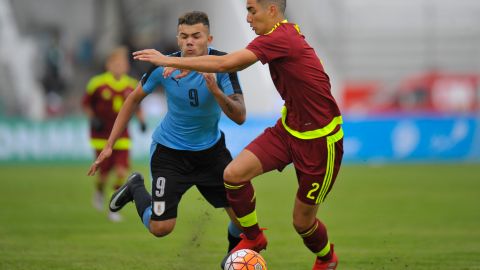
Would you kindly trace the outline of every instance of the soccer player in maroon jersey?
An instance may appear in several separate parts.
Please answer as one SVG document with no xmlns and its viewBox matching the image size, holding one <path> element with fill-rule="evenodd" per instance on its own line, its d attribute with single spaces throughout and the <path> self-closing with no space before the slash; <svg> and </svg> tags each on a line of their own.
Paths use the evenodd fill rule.
<svg viewBox="0 0 480 270">
<path fill-rule="evenodd" d="M 227 167 L 224 172 L 224 180 L 229 201 L 237 216 L 244 231 L 244 237 L 234 250 L 247 248 L 259 251 L 266 248 L 267 241 L 258 224 L 255 208 L 255 193 L 250 181 L 253 177 L 276 169 L 281 171 L 286 165 L 293 163 L 296 171 L 299 186 L 294 204 L 293 223 L 296 230 L 303 240 L 306 247 L 316 255 L 313 270 L 328 269 L 336 269 L 338 260 L 327 235 L 326 227 L 316 216 L 319 205 L 323 202 L 333 186 L 340 167 L 343 154 L 343 144 L 342 117 L 338 107 L 331 93 L 329 78 L 313 48 L 306 42 L 298 26 L 287 21 L 285 17 L 286 0 L 247 0 L 247 21 L 258 36 L 245 48 L 223 56 L 206 56 L 187 58 L 178 58 L 166 57 L 157 51 L 150 49 L 134 52 L 134 59 L 150 62 L 157 65 L 204 72 L 226 72 L 242 70 L 258 61 L 269 64 L 272 79 L 280 95 L 285 102 L 281 117 L 273 127 L 268 128 L 245 148 Z"/>
<path fill-rule="evenodd" d="M 134 90 L 137 84 L 137 80 L 127 75 L 129 68 L 128 50 L 122 46 L 113 50 L 108 57 L 106 61 L 106 72 L 95 76 L 88 81 L 86 92 L 82 101 L 82 106 L 90 121 L 90 139 L 91 146 L 95 151 L 97 157 L 105 145 L 119 111 L 128 95 Z M 104 198 L 105 188 L 109 174 L 113 169 L 115 172 L 116 180 L 113 186 L 114 190 L 120 187 L 127 175 L 129 167 L 129 150 L 131 143 L 128 130 L 125 130 L 115 145 L 114 150 L 111 157 L 100 165 L 99 176 L 96 182 L 93 200 L 94 207 L 100 210 L 104 210 Z M 146 127 L 142 113 L 138 109 L 137 114 L 141 126 L 141 130 L 145 131 Z M 121 218 L 118 213 L 111 212 L 108 217 L 113 221 L 120 221 Z"/>
</svg>

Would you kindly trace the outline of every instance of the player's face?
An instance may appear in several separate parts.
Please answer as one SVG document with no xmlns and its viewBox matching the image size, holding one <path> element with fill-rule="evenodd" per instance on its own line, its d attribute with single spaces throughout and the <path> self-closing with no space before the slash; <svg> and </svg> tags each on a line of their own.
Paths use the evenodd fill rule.
<svg viewBox="0 0 480 270">
<path fill-rule="evenodd" d="M 272 27 L 269 21 L 268 10 L 263 6 L 256 1 L 258 0 L 247 0 L 247 10 L 248 12 L 247 17 L 247 21 L 254 32 L 258 35 L 265 34 L 270 31 Z"/>
<path fill-rule="evenodd" d="M 115 77 L 119 77 L 127 73 L 128 73 L 130 66 L 128 57 L 125 55 L 118 55 L 109 59 L 106 66 L 107 70 L 111 72 Z"/>
<path fill-rule="evenodd" d="M 208 52 L 208 46 L 211 42 L 213 38 L 209 33 L 209 30 L 207 26 L 201 23 L 193 25 L 189 25 L 183 24 L 178 26 L 178 32 L 177 39 L 178 45 L 184 57 L 188 57 L 206 55 Z"/>
</svg>

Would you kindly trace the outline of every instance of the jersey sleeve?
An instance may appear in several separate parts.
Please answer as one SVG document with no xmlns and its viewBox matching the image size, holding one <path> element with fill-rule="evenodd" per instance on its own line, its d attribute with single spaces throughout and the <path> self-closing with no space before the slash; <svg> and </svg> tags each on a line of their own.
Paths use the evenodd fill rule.
<svg viewBox="0 0 480 270">
<path fill-rule="evenodd" d="M 223 73 L 217 74 L 217 82 L 220 88 L 221 88 L 225 95 L 229 96 L 233 94 L 242 94 L 242 90 L 239 81 L 238 76 L 236 72 L 231 72 L 233 73 Z"/>
<path fill-rule="evenodd" d="M 140 81 L 142 85 L 143 91 L 148 94 L 152 93 L 158 86 L 162 85 L 163 79 L 163 67 L 159 67 L 153 66 L 148 72 L 143 75 Z"/>
<path fill-rule="evenodd" d="M 229 96 L 233 94 L 242 94 L 242 90 L 239 81 L 238 76 L 236 72 L 231 72 L 233 73 L 217 73 L 216 75 L 217 80 L 217 84 L 227 96 Z M 217 50 L 213 48 L 209 48 L 209 55 L 215 55 L 220 56 L 225 55 L 228 53 L 221 51 Z"/>
<path fill-rule="evenodd" d="M 88 95 L 92 95 L 103 82 L 103 77 L 102 75 L 99 75 L 95 76 L 88 81 L 86 88 L 86 94 Z"/>
<path fill-rule="evenodd" d="M 85 106 L 91 106 L 92 101 L 92 97 L 102 82 L 101 77 L 102 76 L 95 76 L 89 80 L 86 86 L 86 90 L 82 98 L 82 105 Z"/>
<path fill-rule="evenodd" d="M 90 107 L 92 102 L 92 96 L 87 93 L 85 93 L 82 98 L 81 103 L 83 107 Z"/>
<path fill-rule="evenodd" d="M 277 59 L 285 57 L 289 55 L 290 51 L 290 47 L 288 38 L 282 38 L 282 35 L 275 33 L 271 33 L 273 34 L 259 36 L 254 39 L 251 43 L 247 45 L 246 49 L 252 51 L 263 64 L 269 63 Z"/>
</svg>

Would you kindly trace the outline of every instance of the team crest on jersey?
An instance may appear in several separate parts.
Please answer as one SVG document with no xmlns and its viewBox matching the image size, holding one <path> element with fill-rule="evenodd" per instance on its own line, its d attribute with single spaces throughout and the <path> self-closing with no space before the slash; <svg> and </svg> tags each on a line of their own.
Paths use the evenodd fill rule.
<svg viewBox="0 0 480 270">
<path fill-rule="evenodd" d="M 105 91 L 104 89 L 101 93 L 101 95 L 104 100 L 110 100 L 112 96 L 111 92 L 105 89 Z"/>
<path fill-rule="evenodd" d="M 160 201 L 160 202 L 155 201 L 153 204 L 153 210 L 154 212 L 157 216 L 161 216 L 165 211 L 165 203 L 164 201 Z"/>
</svg>

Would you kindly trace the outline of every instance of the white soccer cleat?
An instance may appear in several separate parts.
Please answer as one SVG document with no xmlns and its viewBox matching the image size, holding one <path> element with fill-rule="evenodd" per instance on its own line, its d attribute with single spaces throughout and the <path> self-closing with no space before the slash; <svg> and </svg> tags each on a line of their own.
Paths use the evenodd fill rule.
<svg viewBox="0 0 480 270">
<path fill-rule="evenodd" d="M 108 216 L 109 220 L 116 223 L 117 222 L 119 222 L 123 221 L 123 217 L 118 213 L 114 212 L 109 212 Z"/>
<path fill-rule="evenodd" d="M 96 191 L 93 196 L 92 201 L 92 203 L 93 207 L 99 211 L 103 211 L 104 209 L 104 196 L 102 192 Z"/>
</svg>

